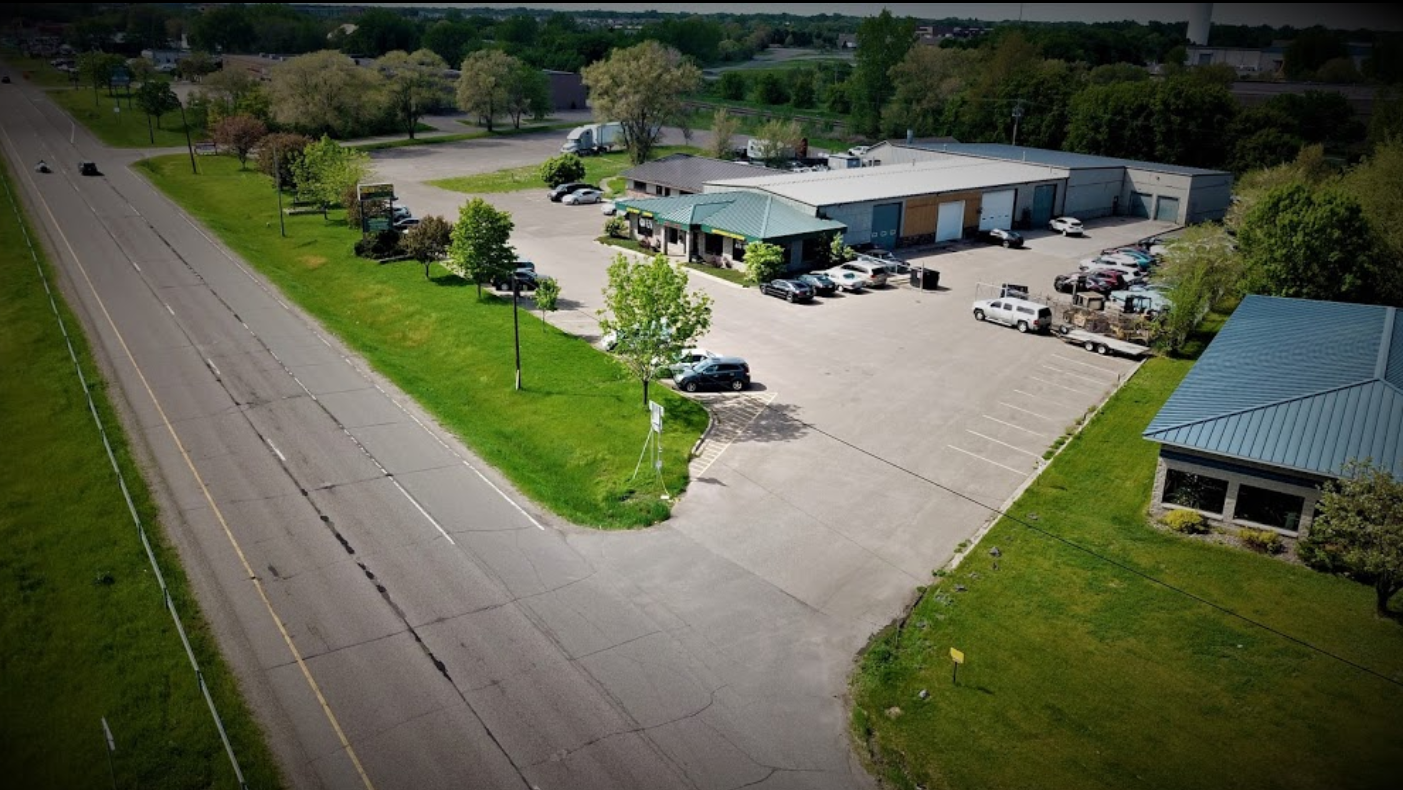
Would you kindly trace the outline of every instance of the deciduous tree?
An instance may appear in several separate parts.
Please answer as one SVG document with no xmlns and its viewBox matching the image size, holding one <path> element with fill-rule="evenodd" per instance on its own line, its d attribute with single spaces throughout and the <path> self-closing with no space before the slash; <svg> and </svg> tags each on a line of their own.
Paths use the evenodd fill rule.
<svg viewBox="0 0 1403 790">
<path fill-rule="evenodd" d="M 519 62 L 509 72 L 507 85 L 505 109 L 512 121 L 513 128 L 520 128 L 522 117 L 529 114 L 532 118 L 545 118 L 552 108 L 549 79 L 543 71 L 528 64 Z"/>
<path fill-rule="evenodd" d="M 499 50 L 482 50 L 471 54 L 463 61 L 456 89 L 457 104 L 460 109 L 478 116 L 489 131 L 493 129 L 496 117 L 505 111 L 509 98 L 509 90 L 513 71 L 521 64 L 515 58 Z"/>
<path fill-rule="evenodd" d="M 557 310 L 561 290 L 558 280 L 548 277 L 540 279 L 536 289 L 533 293 L 533 298 L 537 307 L 542 313 L 542 331 L 545 332 L 545 314 Z"/>
<path fill-rule="evenodd" d="M 1385 260 L 1403 261 L 1403 138 L 1394 138 L 1377 146 L 1371 154 L 1348 171 L 1341 182 L 1341 188 L 1358 201 L 1368 222 L 1384 249 Z M 1384 304 L 1403 305 L 1403 268 L 1395 264 L 1381 266 L 1380 273 L 1383 280 L 1376 285 L 1380 291 L 1378 302 Z"/>
<path fill-rule="evenodd" d="M 601 330 L 615 335 L 616 344 L 613 350 L 620 362 L 642 385 L 642 404 L 647 407 L 649 383 L 657 376 L 659 360 L 672 360 L 710 329 L 712 301 L 707 293 L 688 290 L 687 271 L 670 263 L 665 256 L 659 255 L 646 261 L 636 262 L 622 254 L 617 254 L 608 271 L 608 286 L 604 289 L 605 307 L 599 311 Z"/>
<path fill-rule="evenodd" d="M 1376 610 L 1380 617 L 1399 617 L 1388 609 L 1391 598 L 1403 588 L 1403 484 L 1386 470 L 1365 461 L 1348 463 L 1340 479 L 1327 483 L 1308 536 L 1302 541 L 1301 554 L 1315 566 L 1349 575 L 1374 587 L 1376 594 Z"/>
<path fill-rule="evenodd" d="M 683 98 L 695 92 L 701 81 L 701 72 L 695 65 L 683 59 L 677 50 L 666 47 L 654 41 L 645 41 L 632 47 L 613 50 L 606 59 L 585 67 L 582 80 L 590 90 L 595 119 L 602 121 L 616 121 L 622 124 L 624 142 L 633 163 L 638 164 L 647 160 L 660 140 L 663 126 L 676 120 L 683 110 Z"/>
<path fill-rule="evenodd" d="M 1159 278 L 1170 287 L 1167 296 L 1171 305 L 1161 319 L 1158 343 L 1167 350 L 1175 352 L 1181 350 L 1208 311 L 1223 298 L 1236 293 L 1242 269 L 1241 259 L 1225 230 L 1221 225 L 1203 224 L 1187 228 L 1167 246 Z"/>
<path fill-rule="evenodd" d="M 795 157 L 800 149 L 804 138 L 803 131 L 796 121 L 775 119 L 767 122 L 760 127 L 755 134 L 756 147 L 759 158 L 768 164 L 775 165 Z"/>
<path fill-rule="evenodd" d="M 885 7 L 879 15 L 865 18 L 858 26 L 857 35 L 856 68 L 852 77 L 853 89 L 850 93 L 853 120 L 858 132 L 874 137 L 880 130 L 882 109 L 894 93 L 890 75 L 891 69 L 905 58 L 915 42 L 915 20 L 908 18 L 896 18 Z"/>
<path fill-rule="evenodd" d="M 418 224 L 410 228 L 403 236 L 401 243 L 402 248 L 406 254 L 423 263 L 426 280 L 429 276 L 430 266 L 433 262 L 443 259 L 452 241 L 453 225 L 441 216 L 431 215 L 422 218 Z"/>
<path fill-rule="evenodd" d="M 324 208 L 331 206 L 342 200 L 348 189 L 354 189 L 357 184 L 367 182 L 372 176 L 373 172 L 369 155 L 363 151 L 345 147 L 338 144 L 327 135 L 323 135 L 318 141 L 305 147 L 302 158 L 294 167 L 298 197 L 316 203 Z"/>
<path fill-rule="evenodd" d="M 347 137 L 366 127 L 381 111 L 383 80 L 377 72 L 357 66 L 349 57 L 333 50 L 325 50 L 289 59 L 272 68 L 268 86 L 273 118 L 279 123 L 306 132 Z"/>
<path fill-rule="evenodd" d="M 475 283 L 480 297 L 482 283 L 507 277 L 513 272 L 517 258 L 516 252 L 509 242 L 514 225 L 510 213 L 497 209 L 482 198 L 474 198 L 461 206 L 458 220 L 453 226 L 449 251 L 450 258 L 469 280 Z"/>
<path fill-rule="evenodd" d="M 241 169 L 244 169 L 249 154 L 268 134 L 266 125 L 254 118 L 244 115 L 236 115 L 221 120 L 213 127 L 212 136 L 217 145 L 233 152 L 240 163 Z"/>
<path fill-rule="evenodd" d="M 739 120 L 725 109 L 721 108 L 714 112 L 712 120 L 712 141 L 708 151 L 713 157 L 721 159 L 732 159 L 735 155 L 734 137 L 739 128 Z"/>
<path fill-rule="evenodd" d="M 1382 280 L 1379 246 L 1359 202 L 1339 189 L 1312 190 L 1299 183 L 1269 191 L 1246 215 L 1238 232 L 1239 246 L 1247 266 L 1248 278 L 1255 292 L 1287 297 L 1354 302 L 1376 302 Z"/>
<path fill-rule="evenodd" d="M 305 148 L 314 141 L 301 134 L 285 132 L 276 132 L 268 135 L 258 147 L 256 163 L 258 170 L 276 181 L 280 179 L 283 186 L 296 189 L 298 164 L 303 157 Z"/>
<path fill-rule="evenodd" d="M 77 72 L 93 87 L 95 104 L 98 104 L 98 92 L 100 88 L 106 88 L 110 90 L 110 83 L 115 70 L 123 65 L 123 59 L 118 55 L 96 51 L 80 54 L 76 63 Z"/>
<path fill-rule="evenodd" d="M 553 188 L 561 184 L 581 181 L 585 176 L 585 166 L 583 161 L 577 154 L 567 153 L 555 156 L 548 159 L 540 165 L 539 172 L 543 181 L 548 187 Z"/>
<path fill-rule="evenodd" d="M 446 104 L 450 99 L 451 91 L 444 74 L 448 65 L 436 54 L 426 48 L 410 53 L 398 50 L 387 53 L 377 61 L 377 66 L 385 79 L 387 100 L 406 129 L 409 138 L 413 140 L 419 120 L 427 110 Z"/>
<path fill-rule="evenodd" d="M 156 128 L 160 128 L 161 117 L 165 114 L 179 108 L 181 103 L 168 82 L 157 80 L 151 80 L 141 84 L 135 95 L 136 103 L 149 118 L 154 120 Z"/>
</svg>

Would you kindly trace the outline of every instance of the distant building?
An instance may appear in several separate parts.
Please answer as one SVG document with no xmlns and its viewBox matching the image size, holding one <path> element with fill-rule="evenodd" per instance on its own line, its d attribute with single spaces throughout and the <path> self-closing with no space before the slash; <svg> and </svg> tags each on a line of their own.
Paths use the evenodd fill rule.
<svg viewBox="0 0 1403 790">
<path fill-rule="evenodd" d="M 147 60 L 157 67 L 175 67 L 181 58 L 189 56 L 190 52 L 177 49 L 162 48 L 164 49 L 143 49 L 140 54 L 142 58 Z"/>
<path fill-rule="evenodd" d="M 549 70 L 544 70 L 550 82 L 550 86 L 552 105 L 555 110 L 581 110 L 587 108 L 588 92 L 584 85 L 580 74 L 572 72 Z"/>
<path fill-rule="evenodd" d="M 677 153 L 644 163 L 622 173 L 630 197 L 665 197 L 702 193 L 706 182 L 733 178 L 743 178 L 780 172 L 766 167 L 681 153 Z"/>
<path fill-rule="evenodd" d="M 1287 41 L 1275 41 L 1270 46 L 1261 48 L 1188 46 L 1185 66 L 1228 65 L 1234 67 L 1240 75 L 1279 75 L 1284 73 L 1285 53 L 1291 42 Z M 1362 69 L 1364 62 L 1372 53 L 1372 45 L 1365 43 L 1351 43 L 1346 45 L 1347 55 L 1353 62 L 1356 69 Z"/>
</svg>

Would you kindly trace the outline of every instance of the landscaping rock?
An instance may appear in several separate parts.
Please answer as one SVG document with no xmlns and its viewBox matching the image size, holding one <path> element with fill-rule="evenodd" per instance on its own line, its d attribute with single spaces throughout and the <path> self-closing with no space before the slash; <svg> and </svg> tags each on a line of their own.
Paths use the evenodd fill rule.
<svg viewBox="0 0 1403 790">
<path fill-rule="evenodd" d="M 958 584 L 954 587 L 956 592 L 963 592 L 968 589 L 963 585 Z"/>
<path fill-rule="evenodd" d="M 1001 556 L 1001 550 L 996 546 L 989 549 L 989 555 L 996 558 Z"/>
<path fill-rule="evenodd" d="M 902 710 L 898 707 L 894 706 L 885 710 L 885 715 L 890 719 L 896 719 L 902 715 Z"/>
<path fill-rule="evenodd" d="M 929 693 L 927 689 L 922 689 L 918 694 L 918 699 L 924 700 L 928 699 Z"/>
</svg>

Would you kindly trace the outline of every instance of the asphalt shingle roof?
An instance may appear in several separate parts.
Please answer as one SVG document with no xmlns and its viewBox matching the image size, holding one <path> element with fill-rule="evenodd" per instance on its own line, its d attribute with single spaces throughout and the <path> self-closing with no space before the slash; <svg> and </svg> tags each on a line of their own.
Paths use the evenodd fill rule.
<svg viewBox="0 0 1403 790">
<path fill-rule="evenodd" d="M 614 202 L 619 210 L 650 214 L 659 221 L 685 227 L 696 225 L 709 232 L 718 231 L 755 240 L 773 239 L 846 230 L 846 225 L 840 222 L 821 219 L 801 212 L 768 195 L 737 191 L 708 193 L 659 198 L 637 199 L 619 199 Z"/>
<path fill-rule="evenodd" d="M 1403 479 L 1403 312 L 1396 308 L 1256 296 L 1247 297 L 1145 431 L 1144 437 L 1169 445 L 1325 476 L 1339 476 L 1346 461 L 1368 459 Z"/>
<path fill-rule="evenodd" d="M 769 173 L 781 172 L 770 168 L 705 157 L 695 156 L 683 153 L 677 153 L 641 164 L 622 173 L 629 182 L 638 181 L 650 184 L 658 184 L 689 193 L 699 193 L 703 191 L 703 185 L 709 181 L 749 177 Z"/>
</svg>

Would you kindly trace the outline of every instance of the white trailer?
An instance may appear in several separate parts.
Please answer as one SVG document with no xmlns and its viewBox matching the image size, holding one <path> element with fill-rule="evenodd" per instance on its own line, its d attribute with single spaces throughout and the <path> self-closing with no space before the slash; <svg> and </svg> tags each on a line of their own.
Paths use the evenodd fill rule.
<svg viewBox="0 0 1403 790">
<path fill-rule="evenodd" d="M 564 153 L 574 153 L 580 155 L 598 154 L 607 152 L 623 142 L 623 128 L 620 122 L 585 124 L 570 131 L 560 150 Z"/>
<path fill-rule="evenodd" d="M 1067 325 L 1060 325 L 1054 334 L 1065 342 L 1081 346 L 1088 351 L 1104 355 L 1117 355 L 1137 359 L 1149 353 L 1149 348 L 1135 343 L 1099 334 Z"/>
</svg>

